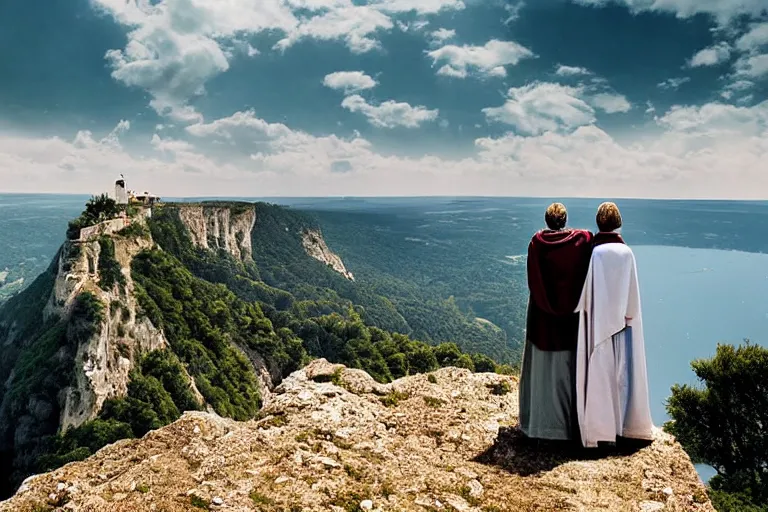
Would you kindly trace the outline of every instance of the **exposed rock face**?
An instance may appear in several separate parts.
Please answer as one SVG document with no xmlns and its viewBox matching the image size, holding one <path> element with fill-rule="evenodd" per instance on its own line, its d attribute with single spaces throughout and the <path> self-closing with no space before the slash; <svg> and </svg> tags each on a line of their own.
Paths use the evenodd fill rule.
<svg viewBox="0 0 768 512">
<path fill-rule="evenodd" d="M 45 318 L 55 315 L 64 316 L 70 312 L 80 292 L 89 291 L 99 298 L 104 306 L 103 320 L 92 337 L 78 347 L 75 359 L 75 385 L 63 390 L 64 402 L 59 426 L 64 430 L 71 426 L 77 426 L 96 417 L 106 399 L 126 395 L 130 372 L 138 355 L 149 351 L 167 347 L 167 342 L 163 334 L 146 318 L 139 317 L 130 270 L 133 257 L 141 251 L 153 246 L 150 238 L 113 236 L 115 255 L 126 283 L 124 287 L 116 284 L 109 290 L 102 290 L 99 281 L 99 257 L 101 249 L 98 240 L 82 242 L 66 242 L 60 254 L 58 273 L 53 292 L 45 310 Z"/>
<path fill-rule="evenodd" d="M 367 374 L 318 360 L 290 376 L 278 387 L 261 420 L 239 423 L 203 413 L 186 413 L 180 420 L 139 440 L 125 440 L 104 448 L 87 460 L 70 464 L 48 474 L 28 478 L 14 497 L 0 505 L 0 511 L 24 512 L 62 505 L 71 511 L 194 511 L 193 505 L 221 511 L 282 510 L 327 511 L 369 510 L 388 511 L 431 510 L 462 511 L 577 510 L 636 511 L 640 510 L 713 511 L 689 458 L 671 437 L 658 431 L 653 444 L 633 454 L 592 460 L 526 445 L 506 426 L 517 422 L 516 380 L 495 374 L 473 374 L 464 369 L 445 368 L 428 375 L 407 377 L 388 385 L 376 384 Z M 504 380 L 512 391 L 500 392 Z"/>
<path fill-rule="evenodd" d="M 331 251 L 328 247 L 322 235 L 319 231 L 306 229 L 302 234 L 302 243 L 308 255 L 321 262 L 332 267 L 336 271 L 348 279 L 354 281 L 354 275 L 346 269 L 340 257 Z"/>
<path fill-rule="evenodd" d="M 251 233 L 256 220 L 255 209 L 251 207 L 239 213 L 234 213 L 231 207 L 226 206 L 218 207 L 193 205 L 189 206 L 179 205 L 178 209 L 180 218 L 185 225 L 195 245 L 206 249 L 224 249 L 239 260 L 246 261 L 252 259 L 252 250 Z"/>
</svg>

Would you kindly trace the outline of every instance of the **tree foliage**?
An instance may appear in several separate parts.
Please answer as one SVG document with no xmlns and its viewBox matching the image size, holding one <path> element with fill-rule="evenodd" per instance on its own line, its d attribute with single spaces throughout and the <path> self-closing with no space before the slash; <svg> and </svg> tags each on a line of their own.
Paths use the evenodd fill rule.
<svg viewBox="0 0 768 512">
<path fill-rule="evenodd" d="M 0 457 L 4 463 L 0 469 L 0 495 L 6 495 L 21 479 L 37 469 L 37 459 L 47 452 L 47 441 L 58 429 L 61 403 L 59 398 L 63 389 L 71 385 L 74 374 L 77 347 L 88 340 L 96 331 L 97 325 L 103 318 L 103 306 L 95 295 L 85 291 L 77 296 L 69 318 L 43 317 L 43 308 L 53 286 L 53 280 L 45 273 L 32 285 L 4 306 L 1 313 L 3 327 L 1 333 L 4 339 L 13 335 L 24 336 L 25 344 L 14 344 L 4 349 L 0 364 L 2 375 L 13 375 L 0 388 Z M 30 307 L 21 307 L 27 300 Z"/>
<path fill-rule="evenodd" d="M 687 385 L 674 385 L 666 407 L 672 420 L 665 426 L 680 442 L 695 462 L 706 463 L 714 468 L 718 474 L 712 479 L 713 500 L 720 505 L 718 510 L 758 510 L 768 510 L 768 349 L 748 342 L 740 346 L 719 345 L 714 358 L 694 360 L 692 367 L 697 377 L 704 385 L 703 389 Z"/>
<path fill-rule="evenodd" d="M 38 471 L 48 471 L 66 463 L 86 458 L 107 444 L 126 438 L 141 437 L 149 431 L 163 426 L 177 419 L 183 411 L 202 409 L 191 390 L 191 386 L 180 360 L 169 350 L 156 350 L 148 353 L 141 358 L 138 365 L 131 373 L 127 397 L 106 400 L 97 419 L 58 434 L 50 440 L 43 455 L 37 461 Z"/>
<path fill-rule="evenodd" d="M 100 236 L 99 241 L 100 249 L 98 261 L 98 267 L 100 279 L 100 285 L 102 289 L 109 290 L 113 288 L 115 284 L 119 284 L 123 288 L 126 284 L 126 280 L 121 270 L 122 268 L 120 264 L 116 259 L 114 241 L 108 236 Z"/>
<path fill-rule="evenodd" d="M 318 317 L 335 313 L 344 316 L 351 309 L 355 309 L 365 324 L 420 339 L 430 343 L 454 342 L 465 351 L 483 353 L 503 362 L 517 363 L 516 349 L 507 347 L 505 332 L 490 324 L 477 322 L 471 310 L 463 311 L 457 301 L 442 287 L 438 290 L 401 280 L 383 272 L 349 281 L 323 263 L 308 256 L 302 244 L 302 234 L 308 230 L 319 231 L 318 221 L 304 213 L 273 205 L 258 203 L 241 206 L 254 209 L 257 220 L 252 235 L 253 262 L 238 262 L 224 251 L 203 251 L 193 245 L 179 216 L 178 207 L 171 205 L 155 210 L 150 225 L 153 237 L 165 250 L 175 255 L 197 276 L 210 281 L 224 284 L 244 300 L 262 302 L 300 318 Z M 383 255 L 371 254 L 378 263 Z M 390 260 L 391 268 L 398 267 Z M 467 360 L 462 363 L 469 368 Z"/>
<path fill-rule="evenodd" d="M 68 226 L 67 235 L 67 239 L 74 239 L 78 238 L 81 229 L 116 217 L 120 212 L 121 208 L 114 199 L 110 198 L 108 194 L 104 193 L 97 196 L 92 196 L 87 202 L 84 210 L 78 218 L 70 222 Z"/>
</svg>

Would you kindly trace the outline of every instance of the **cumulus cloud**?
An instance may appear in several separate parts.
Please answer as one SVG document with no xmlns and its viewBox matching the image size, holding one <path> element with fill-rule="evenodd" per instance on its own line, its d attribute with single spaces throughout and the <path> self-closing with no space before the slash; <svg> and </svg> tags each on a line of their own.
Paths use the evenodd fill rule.
<svg viewBox="0 0 768 512">
<path fill-rule="evenodd" d="M 453 38 L 456 34 L 456 30 L 441 28 L 430 33 L 430 39 L 433 44 L 441 44 L 448 40 Z"/>
<path fill-rule="evenodd" d="M 550 131 L 568 131 L 578 127 L 595 123 L 595 108 L 610 114 L 627 112 L 633 107 L 624 95 L 610 92 L 601 92 L 593 93 L 593 88 L 573 87 L 554 83 L 536 82 L 522 87 L 509 89 L 505 103 L 498 107 L 486 108 L 482 110 L 488 120 L 514 126 L 519 134 L 537 135 Z"/>
<path fill-rule="evenodd" d="M 463 1 L 459 0 L 372 0 L 367 3 L 372 8 L 391 13 L 401 13 L 414 12 L 418 14 L 435 14 L 445 10 L 463 10 L 466 6 Z"/>
<path fill-rule="evenodd" d="M 609 114 L 616 113 L 623 113 L 627 112 L 632 108 L 631 104 L 626 97 L 620 94 L 606 93 L 599 93 L 589 98 L 589 102 L 595 107 L 600 109 Z"/>
<path fill-rule="evenodd" d="M 519 133 L 530 135 L 538 135 L 548 131 L 556 131 L 562 128 L 569 129 L 595 122 L 594 109 L 581 98 L 581 89 L 552 83 L 541 83 L 537 82 L 522 87 L 509 89 L 505 103 L 499 107 L 486 108 L 481 110 L 489 120 L 514 126 Z"/>
<path fill-rule="evenodd" d="M 201 121 L 201 116 L 190 104 L 191 99 L 205 93 L 205 84 L 214 77 L 228 70 L 232 55 L 231 48 L 241 37 L 270 31 L 284 35 L 273 48 L 284 51 L 304 39 L 343 41 L 353 53 L 363 53 L 380 48 L 376 34 L 394 28 L 393 14 L 414 13 L 420 16 L 432 15 L 442 11 L 464 9 L 464 3 L 458 0 L 415 0 L 373 1 L 363 5 L 356 5 L 350 0 L 231 0 L 224 2 L 197 0 L 93 0 L 92 5 L 130 29 L 125 48 L 108 50 L 105 57 L 112 69 L 113 78 L 128 86 L 144 89 L 152 96 L 150 104 L 158 113 L 179 122 L 193 123 Z M 260 53 L 248 43 L 239 45 L 250 58 Z"/>
<path fill-rule="evenodd" d="M 729 44 L 725 42 L 722 42 L 699 51 L 689 60 L 688 65 L 691 67 L 714 66 L 725 62 L 730 58 L 731 52 L 731 48 Z"/>
<path fill-rule="evenodd" d="M 763 46 L 768 45 L 768 22 L 764 22 L 751 25 L 750 30 L 739 38 L 736 43 L 737 48 L 742 51 L 751 51 Z"/>
<path fill-rule="evenodd" d="M 335 9 L 305 20 L 284 38 L 274 45 L 276 49 L 284 50 L 301 40 L 309 38 L 325 41 L 343 39 L 351 51 L 358 54 L 365 53 L 380 47 L 380 42 L 372 36 L 379 30 L 389 30 L 394 27 L 394 23 L 388 15 L 377 10 L 364 6 L 352 5 Z"/>
<path fill-rule="evenodd" d="M 564 65 L 558 65 L 556 72 L 557 76 L 569 76 L 588 75 L 592 73 L 589 70 L 583 67 L 576 67 Z"/>
<path fill-rule="evenodd" d="M 736 62 L 735 67 L 737 75 L 754 79 L 759 79 L 768 76 L 768 53 L 742 57 Z"/>
<path fill-rule="evenodd" d="M 186 127 L 186 131 L 190 134 L 196 137 L 209 137 L 213 136 L 228 139 L 232 139 L 237 135 L 246 132 L 250 132 L 246 137 L 253 137 L 253 132 L 257 132 L 271 139 L 286 137 L 293 133 L 288 127 L 280 123 L 270 123 L 256 116 L 255 111 L 249 110 L 242 112 L 238 112 L 226 118 L 221 118 L 209 123 L 199 123 L 192 125 Z"/>
<path fill-rule="evenodd" d="M 439 113 L 438 109 L 430 110 L 423 106 L 412 106 L 405 102 L 386 101 L 378 105 L 369 104 L 365 99 L 358 95 L 353 95 L 345 98 L 341 105 L 351 112 L 359 112 L 366 116 L 370 124 L 377 127 L 386 128 L 404 127 L 409 128 L 416 128 L 425 122 L 433 121 L 437 118 Z"/>
<path fill-rule="evenodd" d="M 373 88 L 377 85 L 377 81 L 363 72 L 359 71 L 342 71 L 329 74 L 324 77 L 323 84 L 327 87 L 337 90 L 342 90 L 347 94 Z"/>
<path fill-rule="evenodd" d="M 409 158 L 378 153 L 372 144 L 357 134 L 350 138 L 314 135 L 261 119 L 249 111 L 186 129 L 193 138 L 187 141 L 154 136 L 148 144 L 154 153 L 136 156 L 119 145 L 119 137 L 130 126 L 124 122 L 100 139 L 83 130 L 70 139 L 0 135 L 0 169 L 6 190 L 20 192 L 100 192 L 110 186 L 112 174 L 125 173 L 136 186 L 148 186 L 161 195 L 242 195 L 242 190 L 252 190 L 253 195 L 365 195 L 373 192 L 384 195 L 550 195 L 645 197 L 719 197 L 763 199 L 768 186 L 764 163 L 768 157 L 768 101 L 748 108 L 716 103 L 699 106 L 676 106 L 658 117 L 660 133 L 625 147 L 594 124 L 584 124 L 571 131 L 545 131 L 533 136 L 508 135 L 475 139 L 476 153 L 458 160 L 429 156 Z M 221 159 L 201 150 L 201 145 L 210 140 L 238 141 L 245 151 Z M 575 90 L 560 91 L 576 106 L 572 124 L 578 124 L 588 107 L 573 101 Z"/>
<path fill-rule="evenodd" d="M 506 76 L 505 66 L 513 66 L 518 64 L 521 60 L 536 57 L 532 51 L 513 41 L 502 41 L 493 39 L 487 42 L 484 46 L 456 45 L 447 45 L 426 53 L 433 61 L 433 66 L 442 63 L 446 63 L 437 70 L 439 75 L 461 78 L 466 78 L 471 70 L 482 76 Z"/>
<path fill-rule="evenodd" d="M 760 137 L 766 135 L 768 127 L 768 101 L 751 108 L 718 103 L 711 103 L 700 106 L 674 106 L 663 116 L 659 118 L 658 123 L 672 132 L 683 135 L 683 139 L 696 143 L 696 149 L 703 149 L 706 143 L 719 139 L 718 146 L 727 141 L 734 141 L 740 138 Z"/>
<path fill-rule="evenodd" d="M 344 40 L 352 52 L 361 54 L 381 47 L 375 36 L 377 32 L 391 30 L 396 24 L 392 16 L 404 13 L 414 13 L 421 16 L 436 14 L 445 10 L 464 10 L 465 4 L 459 0 L 372 0 L 363 5 L 357 5 L 350 0 L 319 0 L 312 3 L 317 13 L 310 17 L 302 17 L 298 25 L 289 31 L 286 37 L 276 44 L 275 48 L 283 50 L 304 39 L 329 40 Z M 398 27 L 403 31 L 419 30 L 427 26 L 428 21 L 421 19 L 411 23 L 396 22 Z M 300 8 L 304 2 L 298 1 L 295 6 Z"/>
<path fill-rule="evenodd" d="M 676 90 L 682 85 L 690 81 L 690 77 L 677 77 L 673 78 L 670 78 L 666 80 L 657 84 L 657 87 L 668 90 Z"/>
<path fill-rule="evenodd" d="M 707 14 L 713 16 L 720 24 L 726 24 L 742 15 L 757 17 L 763 14 L 766 9 L 765 0 L 715 0 L 709 1 L 693 0 L 572 0 L 574 3 L 600 7 L 611 3 L 625 6 L 634 13 L 649 12 L 669 13 L 683 19 L 692 17 L 698 14 Z"/>
</svg>

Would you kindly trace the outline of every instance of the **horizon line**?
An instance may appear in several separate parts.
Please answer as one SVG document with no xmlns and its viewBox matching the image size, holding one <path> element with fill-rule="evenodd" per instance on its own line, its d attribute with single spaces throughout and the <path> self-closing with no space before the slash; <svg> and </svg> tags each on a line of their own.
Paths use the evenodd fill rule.
<svg viewBox="0 0 768 512">
<path fill-rule="evenodd" d="M 191 195 L 187 196 L 166 196 L 168 200 L 163 202 L 174 202 L 174 200 L 200 199 L 215 200 L 231 200 L 235 199 L 259 201 L 271 199 L 316 200 L 390 199 L 528 199 L 593 200 L 636 201 L 654 201 L 721 202 L 742 202 L 763 203 L 768 202 L 768 198 L 762 199 L 728 198 L 650 197 L 593 196 L 525 195 L 336 195 L 322 196 L 300 195 L 267 195 L 263 196 L 219 195 L 211 196 L 203 195 Z M 91 193 L 26 192 L 6 192 L 0 191 L 0 196 L 42 196 L 89 197 L 95 195 Z"/>
</svg>

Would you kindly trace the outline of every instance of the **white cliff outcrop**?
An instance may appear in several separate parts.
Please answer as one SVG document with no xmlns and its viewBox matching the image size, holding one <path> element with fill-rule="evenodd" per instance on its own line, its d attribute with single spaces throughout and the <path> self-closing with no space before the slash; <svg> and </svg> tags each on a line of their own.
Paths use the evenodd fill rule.
<svg viewBox="0 0 768 512">
<path fill-rule="evenodd" d="M 195 246 L 210 250 L 222 249 L 233 255 L 236 259 L 243 261 L 252 260 L 252 250 L 251 233 L 256 221 L 255 209 L 251 207 L 238 207 L 238 212 L 233 212 L 233 207 L 225 206 L 177 205 L 179 217 L 186 227 Z"/>
<path fill-rule="evenodd" d="M 316 230 L 307 229 L 302 232 L 302 243 L 308 255 L 317 260 L 329 266 L 334 270 L 349 280 L 354 281 L 354 277 L 352 273 L 348 271 L 340 257 L 329 249 L 320 231 Z"/>
<path fill-rule="evenodd" d="M 657 430 L 653 444 L 638 451 L 601 458 L 574 451 L 538 447 L 524 442 L 511 426 L 517 422 L 516 378 L 492 374 L 474 374 L 464 369 L 444 368 L 427 375 L 410 376 L 382 386 L 364 372 L 317 360 L 285 379 L 258 420 L 241 423 L 204 413 L 186 413 L 177 421 L 138 440 L 124 440 L 106 447 L 85 461 L 69 464 L 53 472 L 28 478 L 13 498 L 0 504 L 0 512 L 46 510 L 61 506 L 72 512 L 121 511 L 157 511 L 176 512 L 201 509 L 237 512 L 258 511 L 464 511 L 578 510 L 635 511 L 649 510 L 715 512 L 689 458 L 672 437 Z"/>
</svg>

